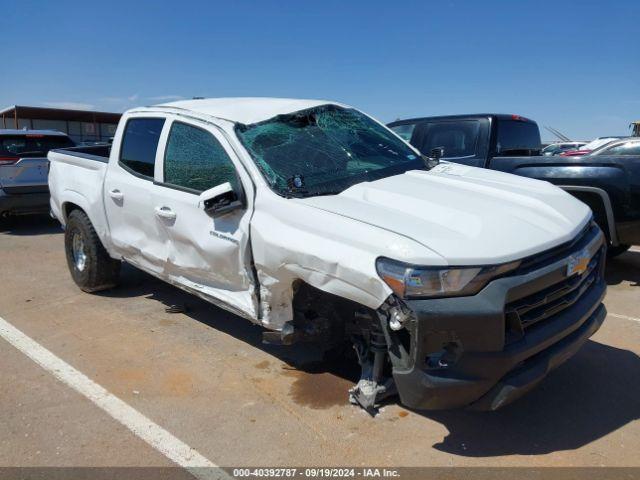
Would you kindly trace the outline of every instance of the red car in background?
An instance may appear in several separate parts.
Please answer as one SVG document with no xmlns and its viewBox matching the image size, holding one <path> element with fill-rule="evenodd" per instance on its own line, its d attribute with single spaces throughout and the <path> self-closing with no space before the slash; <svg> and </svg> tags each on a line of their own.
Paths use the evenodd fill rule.
<svg viewBox="0 0 640 480">
<path fill-rule="evenodd" d="M 560 153 L 560 156 L 581 156 L 586 155 L 590 153 L 594 150 L 622 137 L 600 137 L 592 141 L 581 147 L 577 150 L 568 150 L 564 152 Z"/>
</svg>

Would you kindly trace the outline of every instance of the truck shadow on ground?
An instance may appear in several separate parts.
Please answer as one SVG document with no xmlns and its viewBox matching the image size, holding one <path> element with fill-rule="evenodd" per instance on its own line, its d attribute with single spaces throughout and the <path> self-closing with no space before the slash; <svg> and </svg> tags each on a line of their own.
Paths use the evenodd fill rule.
<svg viewBox="0 0 640 480">
<path fill-rule="evenodd" d="M 578 448 L 599 439 L 631 422 L 640 418 L 640 359 L 635 353 L 589 340 L 578 354 L 547 377 L 537 388 L 515 403 L 496 412 L 475 412 L 462 410 L 433 412 L 413 412 L 446 426 L 449 433 L 441 442 L 432 446 L 437 450 L 466 457 L 487 457 L 518 454 L 523 455 L 537 455 Z M 129 266 L 124 266 L 121 287 L 100 294 L 112 297 L 132 297 L 143 296 L 158 301 L 165 307 L 176 305 L 186 308 L 185 315 L 272 355 L 275 363 L 283 362 L 309 378 L 307 384 L 316 386 L 315 395 L 323 395 L 317 390 L 317 385 L 329 389 L 335 405 L 347 405 L 346 385 L 357 382 L 359 371 L 355 362 L 321 362 L 318 352 L 308 345 L 281 346 L 263 345 L 262 340 L 262 328 L 153 278 Z M 399 403 L 397 398 L 390 400 L 389 404 Z"/>
<path fill-rule="evenodd" d="M 177 307 L 185 315 L 192 319 L 232 336 L 245 343 L 262 350 L 295 367 L 303 369 L 316 370 L 320 368 L 321 353 L 308 344 L 289 346 L 268 345 L 262 343 L 262 334 L 265 329 L 249 321 L 215 306 L 189 293 L 185 292 L 127 264 L 123 264 L 120 284 L 117 288 L 96 293 L 100 296 L 122 298 L 144 297 L 160 302 L 164 308 L 170 308 Z"/>
<path fill-rule="evenodd" d="M 29 236 L 62 233 L 63 231 L 60 224 L 57 220 L 53 219 L 47 215 L 27 215 L 23 216 L 10 217 L 6 219 L 0 219 L 0 234 L 8 234 L 18 236 Z"/>
<path fill-rule="evenodd" d="M 513 404 L 495 412 L 448 411 L 427 413 L 426 416 L 444 425 L 450 433 L 441 442 L 433 446 L 436 450 L 468 457 L 487 457 L 509 455 L 536 455 L 559 451 L 576 449 L 594 441 L 640 418 L 640 385 L 637 380 L 640 376 L 640 359 L 635 353 L 596 342 L 590 340 L 573 358 L 553 372 L 535 389 Z"/>
<path fill-rule="evenodd" d="M 625 281 L 631 283 L 632 286 L 640 286 L 640 252 L 636 251 L 629 251 L 618 257 L 608 260 L 606 270 L 606 278 L 608 285 L 617 285 Z"/>
<path fill-rule="evenodd" d="M 579 448 L 603 437 L 640 417 L 640 358 L 635 353 L 589 340 L 577 355 L 553 373 L 534 390 L 514 404 L 496 412 L 447 411 L 414 413 L 442 424 L 450 433 L 432 448 L 464 457 L 487 457 L 518 454 L 523 455 L 536 455 Z M 334 405 L 346 404 L 346 385 L 357 382 L 359 370 L 355 362 L 320 362 L 320 353 L 308 345 L 274 346 L 261 344 L 263 329 L 126 265 L 122 273 L 122 286 L 99 295 L 124 298 L 145 296 L 167 307 L 173 305 L 186 306 L 185 316 L 222 332 L 263 351 L 307 376 L 308 384 L 332 390 Z M 640 252 L 631 251 L 607 262 L 607 283 L 612 286 L 627 282 L 640 287 Z M 42 216 L 13 218 L 0 224 L 0 234 L 23 235 L 53 234 L 62 232 L 57 221 Z M 314 390 L 312 395 L 323 395 Z M 388 403 L 397 403 L 397 398 Z"/>
</svg>

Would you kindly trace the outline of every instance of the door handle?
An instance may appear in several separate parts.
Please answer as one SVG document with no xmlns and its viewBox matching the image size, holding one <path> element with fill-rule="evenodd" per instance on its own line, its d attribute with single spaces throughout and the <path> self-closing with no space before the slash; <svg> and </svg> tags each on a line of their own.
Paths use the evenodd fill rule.
<svg viewBox="0 0 640 480">
<path fill-rule="evenodd" d="M 168 207 L 164 206 L 165 207 L 157 207 L 155 208 L 155 212 L 156 216 L 166 219 L 172 220 L 176 218 L 176 213 Z"/>
<path fill-rule="evenodd" d="M 116 189 L 113 189 L 109 191 L 109 196 L 115 200 L 123 200 L 124 196 L 124 195 L 120 190 Z"/>
</svg>

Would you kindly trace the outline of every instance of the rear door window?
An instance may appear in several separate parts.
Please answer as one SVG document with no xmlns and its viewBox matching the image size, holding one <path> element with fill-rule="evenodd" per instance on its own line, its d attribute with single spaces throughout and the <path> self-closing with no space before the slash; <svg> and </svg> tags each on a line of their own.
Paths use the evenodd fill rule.
<svg viewBox="0 0 640 480">
<path fill-rule="evenodd" d="M 455 120 L 457 121 L 429 122 L 421 124 L 413 140 L 414 145 L 425 155 L 429 155 L 432 150 L 436 148 L 441 148 L 443 152 L 442 158 L 457 158 L 472 157 L 476 155 L 481 123 L 479 120 Z"/>
<path fill-rule="evenodd" d="M 153 180 L 154 172 L 155 158 L 160 136 L 165 120 L 161 118 L 135 118 L 128 120 L 123 137 L 120 155 L 120 164 L 132 173 Z"/>
</svg>

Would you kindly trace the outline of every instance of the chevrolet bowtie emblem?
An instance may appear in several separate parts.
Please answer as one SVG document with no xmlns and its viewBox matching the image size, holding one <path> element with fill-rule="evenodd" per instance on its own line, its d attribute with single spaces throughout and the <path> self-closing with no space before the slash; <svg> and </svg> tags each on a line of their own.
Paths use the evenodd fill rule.
<svg viewBox="0 0 640 480">
<path fill-rule="evenodd" d="M 567 277 L 577 274 L 581 275 L 586 271 L 589 265 L 591 258 L 590 252 L 586 249 L 584 249 L 572 255 L 569 259 L 567 267 Z"/>
</svg>

